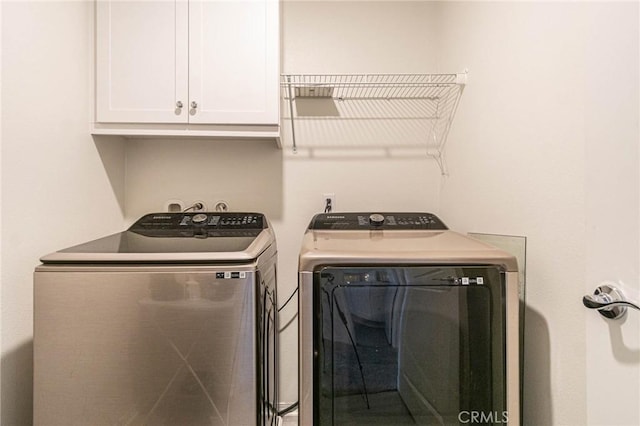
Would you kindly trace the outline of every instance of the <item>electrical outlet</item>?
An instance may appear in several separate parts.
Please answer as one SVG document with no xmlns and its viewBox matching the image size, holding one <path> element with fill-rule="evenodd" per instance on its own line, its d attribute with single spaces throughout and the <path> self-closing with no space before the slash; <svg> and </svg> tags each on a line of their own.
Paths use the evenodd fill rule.
<svg viewBox="0 0 640 426">
<path fill-rule="evenodd" d="M 327 213 L 332 212 L 336 210 L 335 198 L 335 194 L 333 193 L 324 193 L 322 197 L 322 201 L 323 211 Z"/>
</svg>

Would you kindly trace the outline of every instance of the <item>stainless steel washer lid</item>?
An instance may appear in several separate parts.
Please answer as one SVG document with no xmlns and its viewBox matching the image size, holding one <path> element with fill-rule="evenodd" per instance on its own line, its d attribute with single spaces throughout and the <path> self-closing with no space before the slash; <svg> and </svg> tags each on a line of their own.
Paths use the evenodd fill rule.
<svg viewBox="0 0 640 426">
<path fill-rule="evenodd" d="M 517 261 L 514 256 L 487 244 L 450 230 L 436 217 L 429 213 L 332 213 L 315 216 L 303 238 L 299 261 L 299 272 L 312 272 L 318 267 L 329 265 L 389 264 L 456 265 L 499 265 L 506 271 L 517 272 Z"/>
<path fill-rule="evenodd" d="M 176 263 L 197 262 L 210 263 L 227 262 L 244 263 L 253 261 L 270 246 L 275 244 L 275 237 L 264 215 L 257 213 L 156 213 L 143 216 L 126 231 L 118 233 L 52 253 L 41 258 L 44 264 L 57 263 Z"/>
</svg>

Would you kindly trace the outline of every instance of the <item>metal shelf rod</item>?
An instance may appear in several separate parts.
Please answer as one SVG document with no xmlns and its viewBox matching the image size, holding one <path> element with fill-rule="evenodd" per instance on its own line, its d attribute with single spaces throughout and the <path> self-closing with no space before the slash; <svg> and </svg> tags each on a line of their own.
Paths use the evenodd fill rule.
<svg viewBox="0 0 640 426">
<path fill-rule="evenodd" d="M 289 104 L 289 108 L 291 120 L 292 141 L 293 145 L 293 150 L 294 154 L 297 153 L 297 150 L 295 134 L 294 118 L 293 107 L 293 101 L 291 83 L 291 77 L 287 75 L 288 86 Z"/>
</svg>

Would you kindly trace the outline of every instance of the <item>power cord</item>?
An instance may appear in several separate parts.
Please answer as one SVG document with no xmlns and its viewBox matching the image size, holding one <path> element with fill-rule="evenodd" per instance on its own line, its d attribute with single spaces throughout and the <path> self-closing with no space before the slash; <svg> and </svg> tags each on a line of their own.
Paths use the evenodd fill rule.
<svg viewBox="0 0 640 426">
<path fill-rule="evenodd" d="M 296 402 L 291 405 L 278 412 L 278 416 L 283 416 L 287 414 L 297 408 L 299 404 L 300 403 Z"/>
<path fill-rule="evenodd" d="M 285 408 L 277 412 L 277 416 L 281 417 L 289 413 L 297 408 L 299 403 L 296 400 L 296 402 Z M 279 308 L 277 310 L 278 313 L 284 309 L 298 291 L 299 287 L 296 287 L 295 289 L 288 298 L 283 305 Z"/>
<path fill-rule="evenodd" d="M 325 206 L 324 213 L 331 213 L 332 211 L 332 202 L 331 198 L 326 198 L 325 202 Z"/>
<path fill-rule="evenodd" d="M 197 202 L 195 203 L 189 207 L 183 210 L 182 213 L 187 212 L 190 210 L 202 210 L 204 207 L 203 203 Z"/>
<path fill-rule="evenodd" d="M 298 288 L 300 287 L 296 287 L 296 288 L 291 294 L 286 301 L 277 311 L 279 312 L 286 307 L 287 304 L 291 301 L 293 297 L 298 291 Z"/>
</svg>

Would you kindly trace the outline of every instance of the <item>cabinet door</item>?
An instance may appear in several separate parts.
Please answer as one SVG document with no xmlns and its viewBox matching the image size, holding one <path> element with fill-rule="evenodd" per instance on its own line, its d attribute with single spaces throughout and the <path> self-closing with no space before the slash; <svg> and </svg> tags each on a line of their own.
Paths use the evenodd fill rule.
<svg viewBox="0 0 640 426">
<path fill-rule="evenodd" d="M 96 6 L 96 32 L 97 36 L 96 55 L 96 117 L 98 122 L 179 123 L 188 121 L 188 0 L 158 1 L 138 1 L 98 0 Z M 178 107 L 180 101 L 184 108 Z"/>
<path fill-rule="evenodd" d="M 279 50 L 279 9 L 277 0 L 190 0 L 189 27 L 190 40 L 189 67 L 190 123 L 241 124 L 277 124 L 279 112 L 278 94 Z"/>
</svg>

